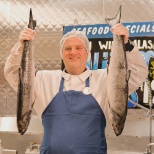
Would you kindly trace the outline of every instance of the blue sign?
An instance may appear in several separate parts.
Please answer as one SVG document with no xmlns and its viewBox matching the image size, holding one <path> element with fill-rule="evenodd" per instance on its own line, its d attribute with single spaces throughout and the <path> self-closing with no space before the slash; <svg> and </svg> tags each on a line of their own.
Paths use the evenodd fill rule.
<svg viewBox="0 0 154 154">
<path fill-rule="evenodd" d="M 112 38 L 113 36 L 112 32 L 110 30 L 110 26 L 107 24 L 98 24 L 94 25 L 85 25 L 69 26 L 65 26 L 64 29 L 63 34 L 65 34 L 70 31 L 74 29 L 81 31 L 84 31 L 87 36 L 89 39 L 94 38 Z M 154 22 L 136 22 L 132 23 L 123 23 L 125 27 L 127 27 L 129 31 L 130 35 L 130 37 L 147 36 L 154 36 Z"/>
<path fill-rule="evenodd" d="M 90 41 L 91 53 L 91 57 L 92 58 L 87 61 L 87 65 L 90 69 L 94 70 L 99 69 L 104 69 L 106 68 L 110 58 L 111 54 L 111 52 L 110 52 L 113 40 L 113 35 L 108 24 L 98 24 L 94 25 L 85 25 L 69 26 L 65 26 L 64 29 L 63 34 L 65 34 L 70 31 L 74 29 L 80 31 L 84 31 Z M 151 80 L 154 80 L 154 36 L 154 22 L 135 22 L 133 23 L 123 23 L 125 27 L 127 27 L 129 31 L 130 37 L 133 38 L 134 42 L 137 46 L 140 52 L 144 58 L 146 63 L 149 67 L 149 77 L 147 77 Z M 139 88 L 139 89 L 134 92 L 130 95 L 130 98 L 135 102 L 147 107 L 149 103 L 148 87 L 145 81 Z M 128 100 L 128 107 L 133 109 L 134 105 L 130 102 Z"/>
</svg>

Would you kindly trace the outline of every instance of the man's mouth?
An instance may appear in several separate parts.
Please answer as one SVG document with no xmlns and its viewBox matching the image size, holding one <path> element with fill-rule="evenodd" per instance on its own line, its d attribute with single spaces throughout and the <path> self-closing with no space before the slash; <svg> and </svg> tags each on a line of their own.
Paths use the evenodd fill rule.
<svg viewBox="0 0 154 154">
<path fill-rule="evenodd" d="M 80 58 L 77 57 L 73 57 L 75 58 L 71 57 L 68 59 L 72 60 L 76 60 Z"/>
</svg>

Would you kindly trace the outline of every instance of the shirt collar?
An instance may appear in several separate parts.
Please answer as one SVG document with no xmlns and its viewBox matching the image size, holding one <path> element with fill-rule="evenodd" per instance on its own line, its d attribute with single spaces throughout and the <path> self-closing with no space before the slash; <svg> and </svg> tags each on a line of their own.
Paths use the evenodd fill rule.
<svg viewBox="0 0 154 154">
<path fill-rule="evenodd" d="M 80 74 L 81 75 L 75 75 L 77 76 L 81 79 L 79 80 L 82 80 L 84 83 L 85 81 L 91 74 L 91 70 L 89 70 L 87 66 L 87 70 Z M 69 74 L 65 72 L 65 68 L 62 73 L 62 77 L 67 81 L 69 81 L 70 80 L 72 75 Z"/>
</svg>

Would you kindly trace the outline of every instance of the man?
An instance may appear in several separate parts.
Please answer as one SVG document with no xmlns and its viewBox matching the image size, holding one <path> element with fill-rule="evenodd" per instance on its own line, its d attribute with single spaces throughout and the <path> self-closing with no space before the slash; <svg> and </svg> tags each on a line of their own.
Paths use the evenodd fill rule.
<svg viewBox="0 0 154 154">
<path fill-rule="evenodd" d="M 108 100 L 109 94 L 107 94 L 107 86 L 106 82 L 107 78 L 107 69 L 93 70 L 89 70 L 86 66 L 87 59 L 90 53 L 89 42 L 87 38 L 83 32 L 71 31 L 64 35 L 60 43 L 60 53 L 64 62 L 65 68 L 63 71 L 59 70 L 49 71 L 38 71 L 35 78 L 35 89 L 34 94 L 36 99 L 34 107 L 39 117 L 42 117 L 42 121 L 44 128 L 44 134 L 41 151 L 41 154 L 107 154 L 107 149 L 105 133 L 106 119 L 105 117 L 108 106 Z M 129 82 L 129 94 L 136 90 L 145 80 L 148 74 L 148 70 L 143 58 L 139 52 L 136 46 L 135 47 L 128 42 L 129 34 L 127 29 L 121 23 L 112 27 L 111 30 L 115 35 L 123 35 L 126 46 L 128 67 L 131 71 Z M 23 44 L 23 40 L 29 40 L 33 39 L 35 35 L 35 31 L 25 28 L 21 33 L 19 37 L 19 41 L 12 49 L 5 65 L 4 73 L 7 80 L 13 88 L 17 91 L 18 79 L 18 68 L 19 70 Z"/>
</svg>

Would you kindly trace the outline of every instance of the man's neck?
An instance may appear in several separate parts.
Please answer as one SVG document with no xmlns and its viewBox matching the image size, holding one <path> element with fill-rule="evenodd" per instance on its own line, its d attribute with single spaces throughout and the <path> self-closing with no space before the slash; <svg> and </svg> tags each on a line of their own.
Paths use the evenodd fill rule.
<svg viewBox="0 0 154 154">
<path fill-rule="evenodd" d="M 86 68 L 80 70 L 76 69 L 71 70 L 66 68 L 65 71 L 67 73 L 71 75 L 79 75 L 83 73 L 83 72 L 87 70 Z"/>
</svg>

